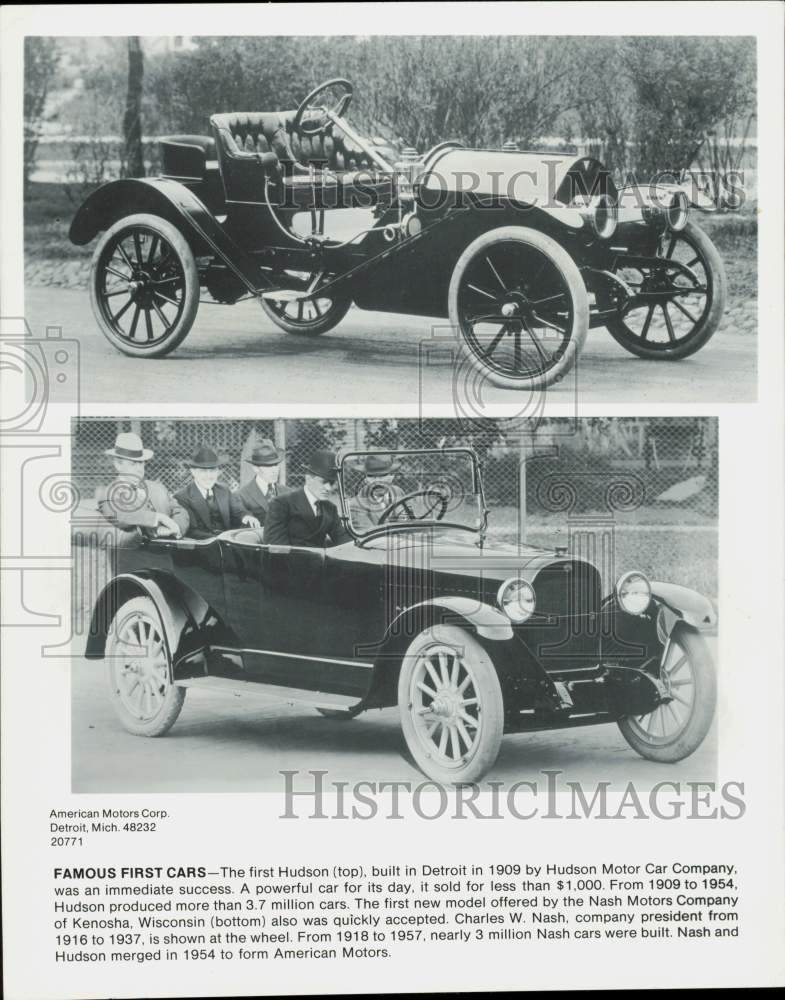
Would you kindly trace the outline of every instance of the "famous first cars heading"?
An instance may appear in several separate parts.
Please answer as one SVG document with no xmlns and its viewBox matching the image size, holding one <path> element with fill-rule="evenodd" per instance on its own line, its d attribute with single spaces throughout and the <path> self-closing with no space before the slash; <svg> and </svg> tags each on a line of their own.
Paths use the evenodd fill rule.
<svg viewBox="0 0 785 1000">
<path fill-rule="evenodd" d="M 617 189 L 601 162 L 588 157 L 463 148 L 458 142 L 442 142 L 421 156 L 358 133 L 345 118 L 354 90 L 346 80 L 331 80 L 312 91 L 294 112 L 217 113 L 210 120 L 213 136 L 177 135 L 162 139 L 163 174 L 160 178 L 112 181 L 93 192 L 78 210 L 69 231 L 73 243 L 86 244 L 102 232 L 94 254 L 90 288 L 93 308 L 99 327 L 116 348 L 135 357 L 158 357 L 173 351 L 188 334 L 196 315 L 202 288 L 221 304 L 254 296 L 275 324 L 291 333 L 317 335 L 336 326 L 353 303 L 361 309 L 448 318 L 467 361 L 496 384 L 513 388 L 540 387 L 559 380 L 572 367 L 590 328 L 603 325 L 624 348 L 646 359 L 681 359 L 700 349 L 715 332 L 725 307 L 725 278 L 721 258 L 705 233 L 689 219 L 689 198 L 677 184 Z M 367 208 L 367 225 L 348 239 L 331 238 L 326 231 L 332 210 Z"/>
<path fill-rule="evenodd" d="M 397 706 L 408 752 L 424 773 L 437 781 L 460 783 L 479 780 L 494 763 L 504 734 L 617 722 L 628 743 L 645 758 L 666 763 L 684 759 L 702 743 L 712 721 L 716 696 L 712 657 L 705 636 L 716 631 L 716 614 L 709 599 L 676 584 L 650 581 L 641 573 L 629 570 L 605 588 L 595 565 L 560 550 L 490 543 L 481 471 L 474 453 L 464 448 L 434 450 L 343 455 L 338 474 L 338 506 L 349 540 L 324 548 L 264 543 L 257 530 L 235 529 L 203 541 L 149 538 L 140 547 L 117 549 L 118 570 L 95 604 L 86 656 L 103 660 L 110 698 L 122 726 L 140 736 L 162 736 L 177 721 L 188 687 L 274 696 L 346 721 L 367 709 Z M 383 482 L 367 478 L 369 459 L 382 461 L 390 473 Z"/>
</svg>

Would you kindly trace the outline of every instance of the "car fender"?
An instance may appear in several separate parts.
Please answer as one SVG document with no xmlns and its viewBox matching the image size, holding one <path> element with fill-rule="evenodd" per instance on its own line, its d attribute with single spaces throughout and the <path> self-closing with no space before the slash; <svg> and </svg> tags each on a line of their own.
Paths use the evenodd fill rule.
<svg viewBox="0 0 785 1000">
<path fill-rule="evenodd" d="M 174 578 L 166 574 L 157 573 L 129 574 L 117 575 L 105 586 L 94 605 L 85 652 L 86 659 L 101 659 L 104 655 L 110 625 L 119 608 L 134 597 L 147 596 L 152 600 L 158 613 L 168 650 L 170 663 L 175 667 L 178 661 L 187 655 L 192 657 L 197 650 L 207 645 L 206 626 L 215 623 L 215 616 L 207 603 L 195 593 L 185 588 Z"/>
<path fill-rule="evenodd" d="M 252 257 L 232 240 L 196 194 L 184 185 L 171 179 L 153 178 L 125 178 L 104 184 L 89 195 L 78 209 L 69 229 L 69 239 L 76 245 L 88 244 L 99 232 L 107 229 L 124 216 L 140 213 L 150 213 L 166 219 L 182 232 L 196 255 L 211 253 L 224 262 L 251 292 L 269 286 L 269 282 L 256 265 Z"/>
<path fill-rule="evenodd" d="M 663 616 L 663 626 L 669 635 L 677 621 L 682 621 L 698 630 L 711 633 L 716 631 L 718 618 L 715 608 L 710 600 L 694 590 L 675 584 L 651 581 L 652 594 L 655 600 L 670 613 Z"/>
<path fill-rule="evenodd" d="M 374 674 L 372 683 L 365 701 L 367 707 L 397 704 L 397 679 L 403 656 L 415 636 L 424 630 L 438 624 L 456 625 L 473 634 L 493 658 L 495 664 L 507 661 L 507 655 L 500 656 L 501 650 L 507 650 L 514 642 L 514 634 L 510 621 L 501 612 L 486 604 L 469 598 L 446 596 L 417 603 L 403 610 L 390 624 L 374 655 Z"/>
</svg>

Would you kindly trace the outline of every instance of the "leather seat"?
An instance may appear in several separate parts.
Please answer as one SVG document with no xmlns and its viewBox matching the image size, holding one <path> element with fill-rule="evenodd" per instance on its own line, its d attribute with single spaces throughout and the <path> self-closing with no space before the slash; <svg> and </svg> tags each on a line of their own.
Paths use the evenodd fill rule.
<svg viewBox="0 0 785 1000">
<path fill-rule="evenodd" d="M 269 183 L 271 202 L 296 209 L 347 207 L 365 207 L 392 193 L 392 184 L 389 175 L 379 172 L 373 160 L 355 143 L 319 115 L 306 116 L 305 121 L 322 119 L 320 130 L 309 135 L 293 128 L 295 111 L 267 113 L 228 113 L 211 116 L 210 123 L 215 139 L 227 201 L 257 203 L 263 201 L 265 181 Z M 370 140 L 388 162 L 393 163 L 397 157 L 396 151 L 379 140 Z"/>
</svg>

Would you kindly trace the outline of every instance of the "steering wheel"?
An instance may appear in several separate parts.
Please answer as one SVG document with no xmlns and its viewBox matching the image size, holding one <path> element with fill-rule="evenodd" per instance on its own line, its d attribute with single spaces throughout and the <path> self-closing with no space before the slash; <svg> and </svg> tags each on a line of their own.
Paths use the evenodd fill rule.
<svg viewBox="0 0 785 1000">
<path fill-rule="evenodd" d="M 323 122 L 311 123 L 307 125 L 303 124 L 303 117 L 308 110 L 325 112 L 329 111 L 337 117 L 343 116 L 353 97 L 353 85 L 347 80 L 340 78 L 334 78 L 318 86 L 307 95 L 298 107 L 292 125 L 293 131 L 300 131 L 306 134 L 313 134 L 321 130 L 323 126 Z M 337 100 L 333 108 L 327 108 L 321 105 L 317 106 L 313 104 L 317 96 L 333 87 L 345 91 Z"/>
<path fill-rule="evenodd" d="M 391 503 L 380 515 L 377 522 L 378 526 L 386 522 L 397 508 L 402 506 L 409 520 L 426 520 L 438 508 L 436 515 L 436 520 L 442 520 L 447 510 L 449 499 L 446 493 L 437 490 L 433 489 L 420 490 L 407 494 Z M 422 515 L 416 516 L 407 503 L 418 498 L 430 499 L 432 503 Z"/>
</svg>

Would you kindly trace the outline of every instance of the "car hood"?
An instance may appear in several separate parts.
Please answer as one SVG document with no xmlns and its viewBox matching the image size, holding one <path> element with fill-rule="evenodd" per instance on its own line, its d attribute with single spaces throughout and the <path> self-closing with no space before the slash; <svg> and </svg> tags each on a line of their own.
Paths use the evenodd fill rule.
<svg viewBox="0 0 785 1000">
<path fill-rule="evenodd" d="M 572 155 L 497 150 L 469 149 L 453 146 L 435 150 L 426 157 L 419 180 L 424 200 L 428 201 L 439 193 L 468 193 L 492 199 L 503 198 L 530 205 L 553 206 L 556 202 L 568 203 L 572 194 L 567 176 L 579 178 L 582 186 L 588 193 L 594 191 L 600 177 L 608 173 L 600 162 L 592 158 Z"/>
<path fill-rule="evenodd" d="M 343 546 L 341 556 L 352 561 L 378 561 L 381 552 L 384 564 L 399 566 L 403 570 L 432 571 L 438 578 L 459 577 L 481 578 L 485 584 L 498 583 L 518 574 L 531 582 L 539 572 L 546 568 L 579 561 L 571 558 L 564 553 L 525 544 L 515 545 L 499 543 L 480 547 L 469 541 L 445 540 L 423 531 L 422 533 L 392 533 L 372 539 L 363 546 L 349 545 Z"/>
</svg>

